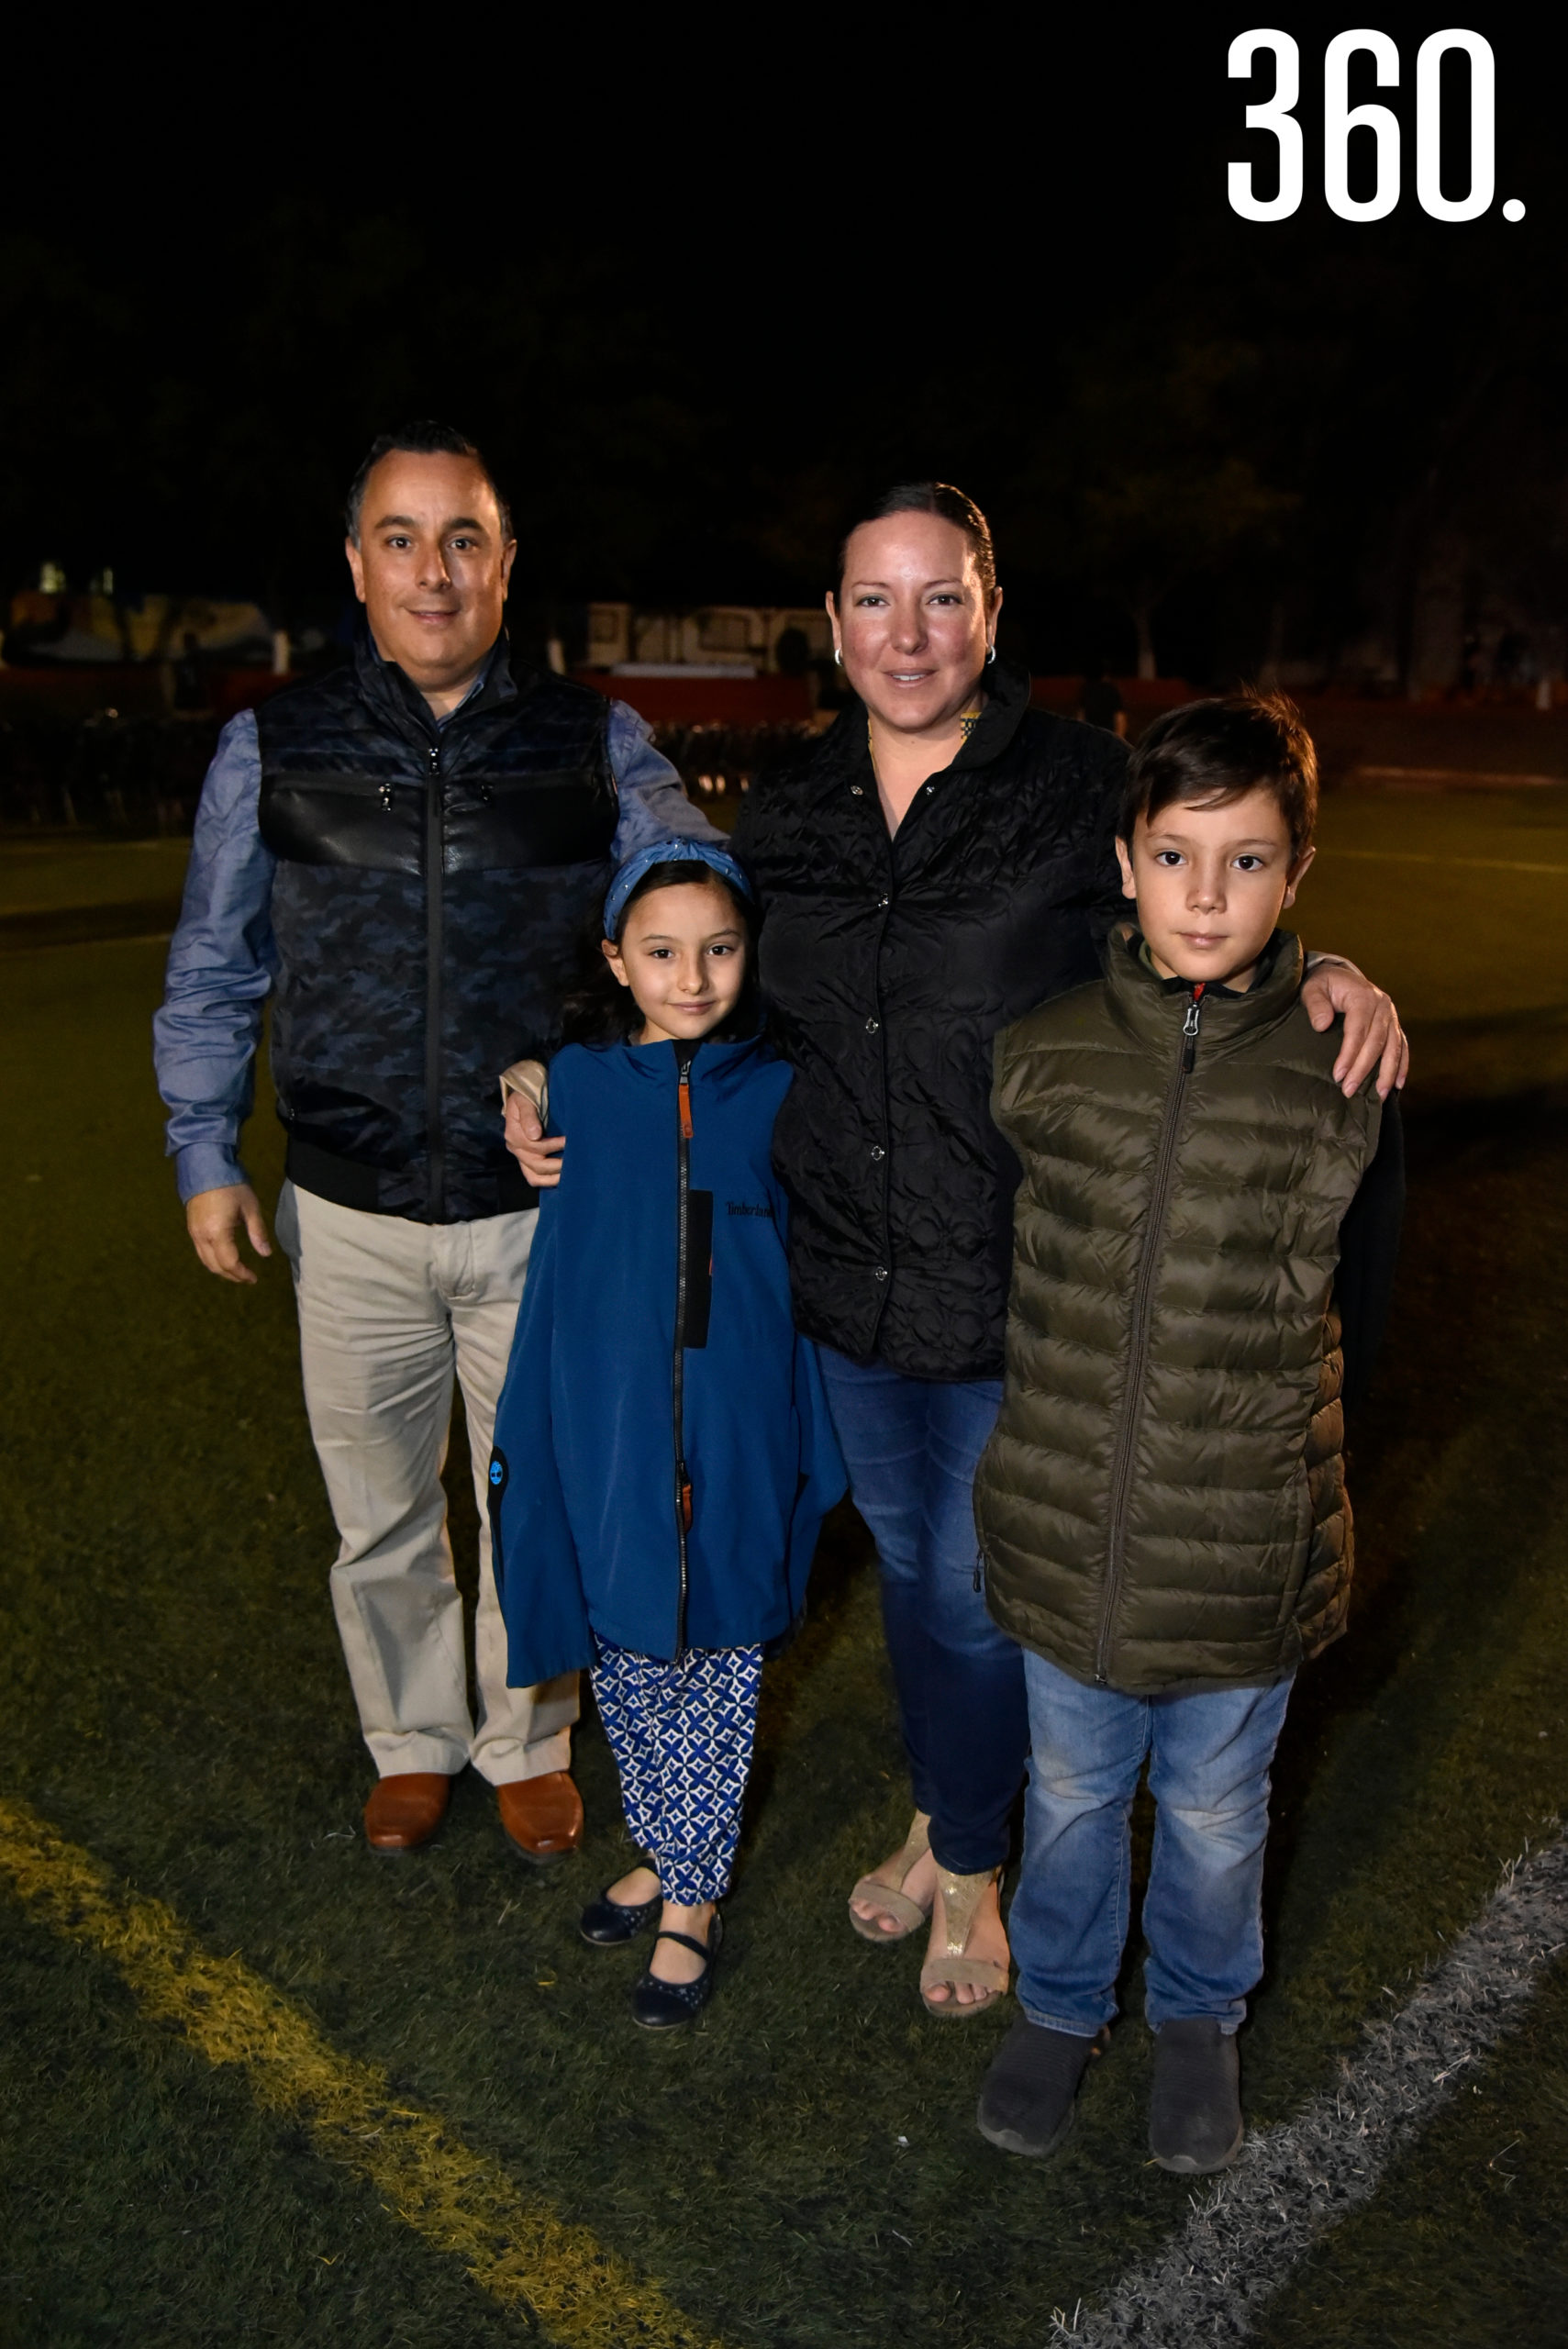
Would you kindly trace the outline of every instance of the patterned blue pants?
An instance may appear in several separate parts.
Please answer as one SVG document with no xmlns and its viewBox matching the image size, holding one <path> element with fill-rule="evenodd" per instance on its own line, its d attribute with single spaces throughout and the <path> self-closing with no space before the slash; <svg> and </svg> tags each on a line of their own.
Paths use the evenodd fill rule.
<svg viewBox="0 0 1568 2349">
<path fill-rule="evenodd" d="M 741 1804 L 751 1762 L 762 1667 L 761 1647 L 689 1650 L 672 1664 L 602 1642 L 591 1675 L 595 1701 L 617 1765 L 628 1829 L 657 1871 L 663 1898 L 687 1907 L 716 1900 L 727 1891 L 740 1833 Z"/>
</svg>

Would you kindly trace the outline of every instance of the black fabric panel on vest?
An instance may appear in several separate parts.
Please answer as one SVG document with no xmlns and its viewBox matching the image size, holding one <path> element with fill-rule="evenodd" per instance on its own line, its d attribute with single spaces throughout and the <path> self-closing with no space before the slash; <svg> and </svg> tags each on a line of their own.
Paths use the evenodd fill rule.
<svg viewBox="0 0 1568 2349">
<path fill-rule="evenodd" d="M 573 864 L 605 855 L 606 810 L 595 793 L 596 776 L 590 767 L 522 778 L 464 778 L 449 797 L 443 816 L 443 870 L 449 874 Z M 422 868 L 428 785 L 386 782 L 369 776 L 291 774 L 270 785 L 261 808 L 261 829 L 267 845 L 278 858 L 314 865 L 340 864 L 417 874 Z"/>
<path fill-rule="evenodd" d="M 285 1144 L 285 1174 L 297 1187 L 338 1205 L 370 1213 L 405 1213 L 406 1209 L 382 1205 L 381 1180 L 376 1169 L 319 1146 L 291 1131 Z M 528 1182 L 517 1162 L 508 1155 L 504 1166 L 496 1173 L 495 1213 L 511 1213 L 538 1208 L 539 1193 Z"/>
<path fill-rule="evenodd" d="M 286 1140 L 285 1175 L 299 1188 L 338 1205 L 366 1212 L 379 1212 L 377 1170 L 310 1143 L 292 1132 Z"/>
<path fill-rule="evenodd" d="M 463 796 L 447 808 L 444 829 L 443 866 L 448 873 L 570 865 L 603 857 L 608 851 L 605 810 L 594 796 L 594 772 L 587 769 L 528 776 L 521 780 L 464 782 Z"/>
<path fill-rule="evenodd" d="M 282 860 L 314 865 L 340 864 L 417 875 L 420 872 L 425 823 L 423 787 L 381 783 L 361 775 L 295 775 L 272 784 L 262 796 L 259 826 L 267 847 Z"/>
</svg>

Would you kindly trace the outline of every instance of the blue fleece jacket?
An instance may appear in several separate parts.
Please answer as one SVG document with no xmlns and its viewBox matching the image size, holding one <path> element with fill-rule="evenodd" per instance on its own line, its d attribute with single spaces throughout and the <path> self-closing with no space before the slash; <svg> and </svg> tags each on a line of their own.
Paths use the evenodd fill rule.
<svg viewBox="0 0 1568 2349">
<path fill-rule="evenodd" d="M 771 1134 L 791 1073 L 761 1040 L 698 1045 L 691 1065 L 684 1145 L 679 1061 L 693 1048 L 667 1043 L 564 1049 L 550 1065 L 550 1126 L 570 1135 L 559 1188 L 544 1197 L 506 1385 L 498 1406 L 490 1490 L 495 1569 L 508 1637 L 510 1685 L 527 1686 L 593 1661 L 595 1637 L 666 1660 L 689 1648 L 750 1645 L 778 1636 L 799 1615 L 821 1519 L 847 1487 L 813 1346 L 794 1330 L 785 1252 L 786 1200 L 771 1165 Z M 680 1255 L 684 1164 L 687 1248 L 684 1293 Z M 677 1312 L 687 1341 L 676 1357 Z"/>
</svg>

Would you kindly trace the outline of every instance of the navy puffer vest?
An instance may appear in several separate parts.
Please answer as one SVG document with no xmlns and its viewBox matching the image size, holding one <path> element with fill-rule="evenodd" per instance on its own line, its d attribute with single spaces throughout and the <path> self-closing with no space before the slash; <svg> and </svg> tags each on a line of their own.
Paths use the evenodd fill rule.
<svg viewBox="0 0 1568 2349">
<path fill-rule="evenodd" d="M 261 833 L 278 859 L 271 914 L 279 959 L 270 1052 L 281 1117 L 289 1133 L 288 1173 L 302 1187 L 346 1205 L 433 1223 L 473 1219 L 535 1203 L 501 1139 L 495 1077 L 514 1059 L 547 1053 L 558 1039 L 559 1001 L 582 920 L 606 885 L 618 808 L 606 748 L 607 700 L 556 675 L 512 673 L 503 639 L 482 692 L 439 730 L 422 696 L 362 634 L 352 663 L 278 695 L 256 712 L 261 757 Z"/>
</svg>

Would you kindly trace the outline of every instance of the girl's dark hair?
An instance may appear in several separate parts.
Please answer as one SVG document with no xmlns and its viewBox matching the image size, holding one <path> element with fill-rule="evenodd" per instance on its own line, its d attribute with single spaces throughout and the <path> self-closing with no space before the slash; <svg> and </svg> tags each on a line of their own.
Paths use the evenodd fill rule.
<svg viewBox="0 0 1568 2349">
<path fill-rule="evenodd" d="M 837 571 L 838 590 L 841 593 L 849 541 L 855 530 L 866 524 L 908 512 L 932 515 L 951 523 L 964 533 L 974 557 L 984 600 L 988 605 L 996 589 L 997 578 L 995 551 L 990 528 L 983 512 L 963 492 L 948 483 L 922 482 L 899 484 L 888 490 L 873 509 L 851 525 L 840 540 Z"/>
<path fill-rule="evenodd" d="M 606 933 L 601 905 L 584 925 L 579 942 L 577 973 L 563 1003 L 563 1041 L 602 1046 L 628 1040 L 644 1018 L 632 994 L 617 980 L 601 949 Z M 760 1018 L 755 978 L 755 933 L 752 908 L 712 866 L 689 858 L 654 864 L 639 881 L 621 909 L 613 935 L 616 944 L 621 943 L 632 907 L 654 890 L 683 885 L 709 885 L 724 894 L 731 904 L 746 941 L 746 969 L 742 990 L 730 1017 L 709 1033 L 716 1041 L 738 1041 L 757 1032 Z"/>
<path fill-rule="evenodd" d="M 1224 807 L 1261 786 L 1273 792 L 1289 830 L 1294 858 L 1310 845 L 1318 810 L 1318 783 L 1316 751 L 1299 709 L 1284 695 L 1246 691 L 1185 705 L 1162 715 L 1146 731 L 1129 761 L 1121 812 L 1120 837 L 1130 844 L 1140 815 L 1151 820 L 1172 804 Z"/>
</svg>

